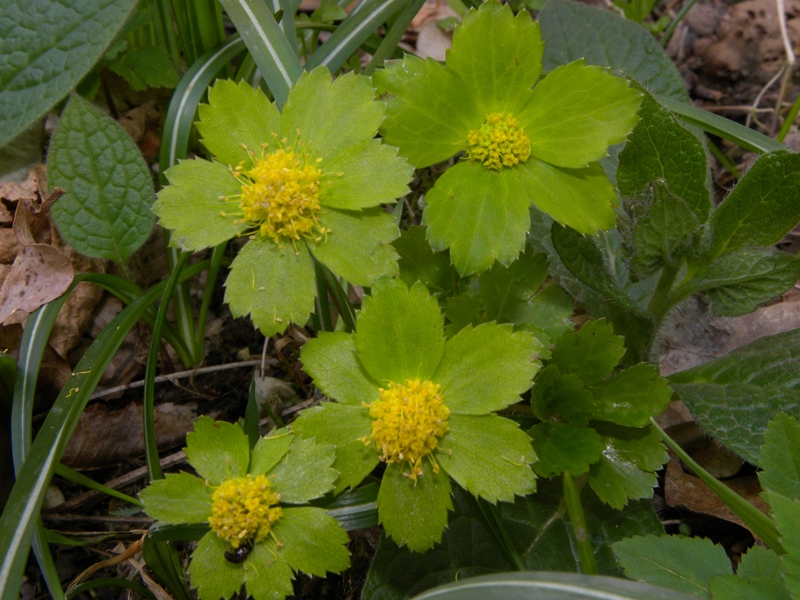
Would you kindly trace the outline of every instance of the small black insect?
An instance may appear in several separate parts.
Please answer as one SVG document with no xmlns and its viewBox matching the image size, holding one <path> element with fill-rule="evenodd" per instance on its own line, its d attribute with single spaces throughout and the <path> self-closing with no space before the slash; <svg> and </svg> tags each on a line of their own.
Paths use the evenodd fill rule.
<svg viewBox="0 0 800 600">
<path fill-rule="evenodd" d="M 245 561 L 253 547 L 251 543 L 245 543 L 236 548 L 225 552 L 224 555 L 228 561 L 235 564 L 239 564 Z"/>
</svg>

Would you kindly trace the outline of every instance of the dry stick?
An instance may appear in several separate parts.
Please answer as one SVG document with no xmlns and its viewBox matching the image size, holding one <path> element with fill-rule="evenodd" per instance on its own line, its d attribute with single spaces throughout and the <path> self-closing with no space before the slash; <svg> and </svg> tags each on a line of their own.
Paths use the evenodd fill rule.
<svg viewBox="0 0 800 600">
<path fill-rule="evenodd" d="M 767 91 L 782 75 L 786 65 L 783 65 L 772 79 L 764 86 L 755 99 L 751 109 L 746 119 L 745 126 L 750 127 L 759 104 L 761 100 Z"/>
<path fill-rule="evenodd" d="M 796 59 L 788 33 L 785 12 L 785 0 L 776 0 L 779 23 L 782 39 L 786 56 L 786 63 L 774 114 L 772 123 L 769 134 L 774 136 L 780 114 L 780 108 L 787 92 Z"/>
</svg>

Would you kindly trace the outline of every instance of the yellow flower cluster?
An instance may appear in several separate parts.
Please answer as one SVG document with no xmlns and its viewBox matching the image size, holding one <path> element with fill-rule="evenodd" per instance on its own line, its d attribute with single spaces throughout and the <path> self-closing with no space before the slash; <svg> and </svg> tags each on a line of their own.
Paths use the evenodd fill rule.
<svg viewBox="0 0 800 600">
<path fill-rule="evenodd" d="M 376 449 L 381 452 L 381 460 L 387 463 L 408 463 L 411 471 L 405 474 L 415 481 L 418 475 L 423 475 L 422 459 L 430 454 L 438 445 L 439 439 L 449 430 L 448 423 L 450 411 L 444 403 L 439 392 L 440 386 L 429 381 L 421 382 L 418 378 L 401 384 L 391 382 L 386 389 L 380 388 L 380 398 L 367 407 L 373 420 L 370 435 L 360 439 L 366 444 L 374 443 Z M 431 455 L 434 472 L 438 472 L 438 466 Z"/>
<path fill-rule="evenodd" d="M 280 497 L 271 491 L 269 481 L 265 475 L 255 477 L 247 476 L 224 481 L 212 494 L 212 514 L 208 521 L 212 530 L 221 538 L 231 543 L 234 548 L 238 548 L 242 544 L 261 541 L 269 534 L 274 523 L 278 521 L 282 515 L 282 509 L 276 505 Z"/>
<path fill-rule="evenodd" d="M 504 117 L 503 113 L 493 113 L 488 115 L 484 124 L 477 130 L 468 131 L 469 159 L 481 161 L 487 168 L 498 170 L 516 165 L 517 163 L 527 161 L 530 155 L 530 142 L 524 130 L 520 126 L 517 120 L 510 114 Z"/>
</svg>

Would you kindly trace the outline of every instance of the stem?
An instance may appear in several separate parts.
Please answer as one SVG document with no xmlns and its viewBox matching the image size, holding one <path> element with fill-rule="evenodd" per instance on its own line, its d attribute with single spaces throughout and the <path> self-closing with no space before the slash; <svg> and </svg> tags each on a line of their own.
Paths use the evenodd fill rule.
<svg viewBox="0 0 800 600">
<path fill-rule="evenodd" d="M 213 249 L 211 259 L 211 265 L 208 272 L 201 306 L 198 318 L 194 348 L 194 364 L 202 364 L 204 357 L 204 345 L 207 316 L 216 282 L 227 244 L 227 242 L 224 242 Z"/>
<path fill-rule="evenodd" d="M 589 575 L 598 575 L 598 571 L 584 512 L 580 499 L 580 494 L 570 474 L 565 472 L 563 476 L 563 482 L 564 496 L 577 547 L 580 560 L 580 572 Z"/>
<path fill-rule="evenodd" d="M 673 297 L 671 296 L 670 292 L 679 271 L 681 265 L 667 264 L 663 267 L 662 272 L 652 298 L 648 307 L 648 312 L 655 318 L 657 328 L 674 303 Z"/>
</svg>

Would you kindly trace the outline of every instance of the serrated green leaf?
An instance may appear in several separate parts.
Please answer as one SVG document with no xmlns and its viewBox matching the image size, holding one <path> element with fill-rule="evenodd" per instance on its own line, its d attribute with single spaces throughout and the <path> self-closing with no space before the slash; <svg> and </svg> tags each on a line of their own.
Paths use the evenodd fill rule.
<svg viewBox="0 0 800 600">
<path fill-rule="evenodd" d="M 199 597 L 203 600 L 229 598 L 235 593 L 239 592 L 242 586 L 244 568 L 242 564 L 235 564 L 224 559 L 224 553 L 230 550 L 230 545 L 212 532 L 208 532 L 200 541 L 193 553 L 188 569 L 191 579 L 192 586 L 197 589 Z"/>
<path fill-rule="evenodd" d="M 710 597 L 709 586 L 711 576 L 731 574 L 731 564 L 722 546 L 713 544 L 709 539 L 675 536 L 664 536 L 660 537 L 650 535 L 635 537 L 615 543 L 612 547 L 625 571 L 626 577 L 702 597 Z"/>
<path fill-rule="evenodd" d="M 610 67 L 614 70 L 623 72 L 635 79 L 651 92 L 688 102 L 688 94 L 678 69 L 650 32 L 633 22 L 625 19 L 612 12 L 565 0 L 549 0 L 539 14 L 539 21 L 545 43 L 543 61 L 545 69 L 551 71 L 557 67 L 582 58 L 589 64 Z"/>
<path fill-rule="evenodd" d="M 559 167 L 580 169 L 606 156 L 609 145 L 624 141 L 639 120 L 637 114 L 641 101 L 641 93 L 629 87 L 627 80 L 612 76 L 599 67 L 586 65 L 582 59 L 555 69 L 534 88 L 531 101 L 519 115 L 519 122 L 531 140 L 531 156 Z"/>
<path fill-rule="evenodd" d="M 333 488 L 334 481 L 339 477 L 337 471 L 331 467 L 335 459 L 335 449 L 333 445 L 326 443 L 315 443 L 313 439 L 299 438 L 294 440 L 288 452 L 274 468 L 269 472 L 269 477 L 274 479 L 272 486 L 273 491 L 280 496 L 281 503 L 302 504 L 322 496 Z"/>
<path fill-rule="evenodd" d="M 594 163 L 584 169 L 564 169 L 532 158 L 518 167 L 518 173 L 534 205 L 561 224 L 566 225 L 584 234 L 596 235 L 598 231 L 612 228 L 615 224 L 615 215 L 613 209 L 617 202 L 616 193 L 600 164 Z"/>
<path fill-rule="evenodd" d="M 452 508 L 450 477 L 441 469 L 438 474 L 431 468 L 426 469 L 424 474 L 417 477 L 416 481 L 412 480 L 404 475 L 400 466 L 396 464 L 388 464 L 384 474 L 378 496 L 379 519 L 386 533 L 399 545 L 407 545 L 410 550 L 417 552 L 425 551 L 441 540 L 442 534 L 447 524 L 447 512 Z"/>
<path fill-rule="evenodd" d="M 275 599 L 282 600 L 284 596 L 290 596 L 293 592 L 292 580 L 293 576 L 292 570 L 271 538 L 255 545 L 244 565 L 250 566 L 244 569 L 244 582 L 247 593 L 252 596 L 254 600 L 271 600 Z"/>
<path fill-rule="evenodd" d="M 161 522 L 173 524 L 188 523 L 201 523 L 206 521 L 211 514 L 211 497 L 213 492 L 212 488 L 201 479 L 193 475 L 182 472 L 177 474 L 168 474 L 162 479 L 151 482 L 149 486 L 140 492 L 139 496 L 145 505 L 144 509 L 147 514 Z"/>
<path fill-rule="evenodd" d="M 531 401 L 533 412 L 541 421 L 546 422 L 556 418 L 576 426 L 585 426 L 595 413 L 595 407 L 591 393 L 585 388 L 582 380 L 575 374 L 562 374 L 555 364 L 550 364 L 538 374 L 531 392 Z"/>
<path fill-rule="evenodd" d="M 426 227 L 411 226 L 408 230 L 401 232 L 400 237 L 394 240 L 393 244 L 399 256 L 399 276 L 409 287 L 418 281 L 422 282 L 432 293 L 451 294 L 457 287 L 458 275 L 450 261 L 449 254 L 445 252 L 433 252 L 426 238 Z"/>
<path fill-rule="evenodd" d="M 530 465 L 535 459 L 535 454 L 531 446 L 530 439 L 515 422 L 495 415 L 471 416 L 452 414 L 448 422 L 450 429 L 441 440 L 435 456 L 441 468 L 461 486 L 474 495 L 482 497 L 493 504 L 499 501 L 511 501 L 515 495 L 524 495 L 535 491 L 535 476 Z"/>
<path fill-rule="evenodd" d="M 595 403 L 595 418 L 601 420 L 632 427 L 643 427 L 649 424 L 650 418 L 662 413 L 670 402 L 672 391 L 667 380 L 659 376 L 658 367 L 644 363 L 635 365 L 589 387 Z"/>
<path fill-rule="evenodd" d="M 250 240 L 237 255 L 232 264 L 226 283 L 225 301 L 229 304 L 234 317 L 250 315 L 254 325 L 267 337 L 285 331 L 290 323 L 304 325 L 314 307 L 315 289 L 313 265 L 304 243 L 298 243 L 296 250 L 289 244 L 281 248 L 269 238 Z"/>
<path fill-rule="evenodd" d="M 486 307 L 485 314 L 486 319 L 517 324 L 526 312 L 526 308 L 548 275 L 548 261 L 546 255 L 534 252 L 527 246 L 518 259 L 506 267 L 500 264 L 493 265 L 491 269 L 478 276 L 479 293 Z"/>
<path fill-rule="evenodd" d="M 158 46 L 146 46 L 127 51 L 121 56 L 107 63 L 107 67 L 125 79 L 134 91 L 142 91 L 148 88 L 164 87 L 169 88 L 175 88 L 179 82 L 178 75 L 165 48 Z"/>
<path fill-rule="evenodd" d="M 338 494 L 348 487 L 355 487 L 372 471 L 379 462 L 379 455 L 372 446 L 366 446 L 359 438 L 370 435 L 372 422 L 368 410 L 360 406 L 351 406 L 330 402 L 314 408 L 304 410 L 291 427 L 305 438 L 314 437 L 318 443 L 328 443 L 336 446 L 336 458 L 332 466 L 340 474 L 333 493 Z"/>
<path fill-rule="evenodd" d="M 562 288 L 556 285 L 551 285 L 534 296 L 524 311 L 514 318 L 514 322 L 518 324 L 519 328 L 530 332 L 546 345 L 565 332 L 574 329 L 574 324 L 570 318 L 574 311 L 574 305 L 573 301 Z M 548 356 L 542 355 L 543 359 L 550 356 L 548 352 Z"/>
<path fill-rule="evenodd" d="M 792 498 L 800 499 L 800 427 L 796 419 L 783 413 L 779 413 L 774 420 L 770 422 L 764 435 L 764 444 L 761 448 L 761 465 L 763 469 L 758 475 L 762 488 Z"/>
<path fill-rule="evenodd" d="M 769 421 L 780 411 L 800 419 L 800 407 L 797 400 L 800 383 L 797 378 L 800 367 L 800 329 L 762 338 L 703 365 L 669 376 L 673 388 L 687 405 L 695 418 L 704 429 L 723 444 L 753 464 L 760 465 L 760 449 L 763 443 L 763 435 Z"/>
<path fill-rule="evenodd" d="M 461 275 L 483 272 L 496 260 L 505 266 L 512 262 L 524 247 L 526 234 L 530 223 L 528 212 L 530 201 L 528 194 L 519 178 L 520 168 L 495 171 L 488 169 L 477 163 L 461 162 L 446 171 L 426 196 L 427 206 L 423 214 L 423 224 L 427 225 L 427 235 L 433 249 L 438 251 L 450 248 L 451 261 Z"/>
<path fill-rule="evenodd" d="M 762 577 L 746 577 L 738 575 L 718 575 L 711 578 L 709 589 L 714 600 L 792 600 L 791 596 L 781 580 Z"/>
<path fill-rule="evenodd" d="M 538 23 L 533 22 L 528 12 L 523 10 L 515 17 L 510 8 L 497 2 L 486 2 L 477 10 L 471 10 L 464 17 L 460 26 L 454 31 L 452 49 L 447 52 L 447 66 L 465 82 L 468 93 L 474 97 L 478 110 L 483 113 L 484 119 L 490 113 L 517 114 L 530 99 L 530 89 L 538 79 L 541 72 L 543 47 Z"/>
<path fill-rule="evenodd" d="M 556 366 L 563 375 L 570 374 L 576 374 L 587 386 L 598 382 L 611 372 L 625 353 L 623 337 L 614 335 L 613 327 L 602 319 L 587 322 L 580 330 L 573 332 L 566 332 L 559 337 L 552 352 L 551 364 Z"/>
<path fill-rule="evenodd" d="M 784 566 L 781 558 L 777 553 L 762 546 L 754 545 L 743 555 L 740 563 L 737 569 L 737 575 L 744 577 L 775 578 L 781 578 L 784 571 Z"/>
<path fill-rule="evenodd" d="M 250 461 L 250 449 L 247 437 L 242 429 L 236 424 L 219 421 L 204 416 L 199 418 L 194 425 L 194 430 L 187 435 L 185 452 L 189 462 L 203 480 L 207 480 L 212 485 L 219 485 L 224 479 L 242 477 L 247 474 Z"/>
<path fill-rule="evenodd" d="M 282 557 L 294 571 L 301 571 L 306 574 L 324 577 L 327 572 L 338 573 L 346 569 L 350 564 L 350 554 L 347 549 L 348 535 L 333 517 L 328 516 L 324 509 L 310 507 L 284 508 L 282 517 L 275 525 L 274 530 L 275 536 L 285 544 L 279 551 Z"/>
<path fill-rule="evenodd" d="M 301 349 L 301 359 L 304 370 L 314 379 L 314 383 L 324 394 L 342 403 L 360 406 L 364 403 L 368 404 L 377 399 L 379 385 L 371 380 L 358 359 L 356 348 L 352 335 L 341 332 L 320 332 L 317 338 L 310 339 Z"/>
<path fill-rule="evenodd" d="M 293 87 L 282 113 L 282 134 L 291 146 L 298 137 L 310 145 L 315 154 L 322 157 L 333 157 L 350 146 L 374 137 L 384 117 L 384 104 L 375 100 L 375 93 L 369 78 L 350 73 L 339 77 L 333 82 L 327 67 L 321 66 L 308 73 L 304 73 Z"/>
<path fill-rule="evenodd" d="M 119 125 L 78 96 L 72 96 L 52 139 L 48 156 L 48 169 L 51 185 L 63 188 L 66 192 L 52 208 L 52 214 L 60 233 L 76 250 L 88 256 L 113 260 L 121 265 L 149 237 L 154 223 L 154 218 L 151 208 L 154 198 L 154 190 L 150 172 L 135 143 Z"/>
<path fill-rule="evenodd" d="M 724 253 L 750 246 L 768 246 L 777 243 L 800 219 L 800 203 L 794 201 L 800 191 L 800 155 L 786 150 L 778 150 L 762 156 L 750 169 L 746 175 L 711 216 L 710 223 L 712 239 L 712 246 L 709 252 L 709 257 L 716 257 Z"/>
<path fill-rule="evenodd" d="M 501 409 L 520 400 L 519 396 L 530 388 L 532 378 L 541 366 L 537 354 L 541 349 L 540 343 L 529 334 L 522 332 L 514 333 L 512 327 L 487 323 L 474 328 L 467 326 L 447 341 L 440 365 L 432 380 L 441 385 L 441 392 L 445 403 L 453 414 L 470 415 L 483 414 Z"/>
<path fill-rule="evenodd" d="M 400 233 L 391 215 L 378 206 L 358 212 L 345 211 L 336 209 L 326 209 L 320 220 L 331 231 L 319 242 L 309 239 L 307 242 L 314 256 L 334 273 L 357 285 L 369 285 L 381 276 L 394 276 L 398 273 L 397 256 L 391 243 Z"/>
<path fill-rule="evenodd" d="M 439 365 L 445 346 L 443 331 L 443 319 L 437 302 L 420 283 L 409 289 L 399 280 L 383 280 L 372 289 L 372 295 L 364 298 L 358 319 L 355 341 L 361 363 L 372 378 L 383 386 L 388 382 L 403 383 L 409 379 L 430 380 Z"/>
<path fill-rule="evenodd" d="M 252 451 L 250 467 L 250 473 L 256 476 L 268 473 L 288 452 L 294 437 L 288 429 L 284 428 L 271 432 L 268 436 L 259 438 Z"/>
<path fill-rule="evenodd" d="M 564 473 L 576 477 L 588 472 L 590 465 L 595 463 L 599 458 L 604 446 L 598 434 L 590 428 L 576 427 L 563 423 L 544 423 L 534 426 L 529 432 L 538 460 L 534 465 L 534 469 L 540 476 L 551 477 Z"/>
<path fill-rule="evenodd" d="M 197 159 L 183 161 L 167 170 L 165 174 L 170 183 L 158 193 L 158 198 L 153 207 L 153 211 L 159 218 L 159 225 L 173 231 L 169 244 L 191 251 L 215 246 L 245 231 L 249 225 L 237 220 L 235 214 L 226 215 L 226 211 L 233 212 L 238 206 L 224 198 L 238 196 L 241 192 L 241 185 L 232 175 L 229 169 L 220 163 Z"/>
<path fill-rule="evenodd" d="M 458 296 L 452 297 L 448 299 L 445 309 L 445 314 L 449 323 L 445 329 L 447 337 L 452 337 L 460 330 L 469 325 L 475 325 L 479 324 L 483 321 L 484 307 L 483 303 L 480 298 L 476 295 L 465 293 Z"/>
<path fill-rule="evenodd" d="M 209 104 L 199 104 L 198 111 L 200 119 L 196 127 L 203 137 L 202 142 L 218 161 L 227 167 L 235 167 L 244 160 L 248 166 L 253 160 L 249 152 L 259 154 L 263 143 L 273 149 L 277 149 L 277 136 L 280 132 L 280 113 L 274 104 L 270 102 L 261 90 L 255 89 L 245 81 L 237 83 L 230 80 L 218 80 L 208 91 Z"/>
<path fill-rule="evenodd" d="M 112 1 L 82 0 L 64 3 L 47 0 L 11 0 L 4 3 L 4 9 L 0 17 L 0 146 L 4 145 L 41 117 L 50 108 L 60 100 L 87 74 L 111 43 L 138 3 L 134 0 Z"/>
<path fill-rule="evenodd" d="M 408 157 L 410 163 L 420 169 L 451 157 L 467 147 L 467 135 L 470 130 L 478 129 L 486 115 L 479 111 L 472 94 L 467 93 L 465 83 L 451 71 L 432 59 L 423 60 L 412 55 L 406 55 L 403 61 L 388 64 L 386 69 L 377 71 L 373 76 L 376 86 L 393 95 L 388 101 L 385 120 L 381 127 L 381 133 L 386 144 L 399 147 L 401 155 Z M 452 110 L 457 101 L 458 110 Z"/>
<path fill-rule="evenodd" d="M 768 491 L 766 497 L 769 503 L 781 537 L 780 541 L 787 553 L 783 556 L 784 580 L 786 587 L 793 598 L 800 598 L 800 499 L 787 497 L 777 493 Z"/>
</svg>

